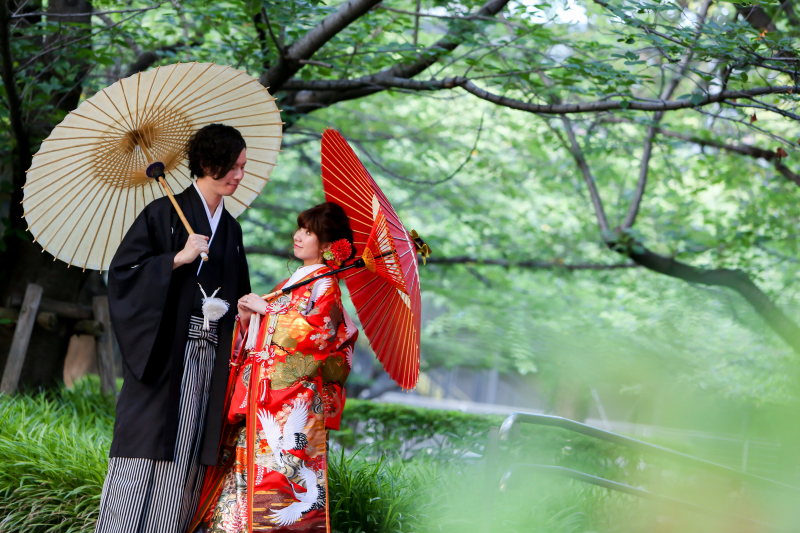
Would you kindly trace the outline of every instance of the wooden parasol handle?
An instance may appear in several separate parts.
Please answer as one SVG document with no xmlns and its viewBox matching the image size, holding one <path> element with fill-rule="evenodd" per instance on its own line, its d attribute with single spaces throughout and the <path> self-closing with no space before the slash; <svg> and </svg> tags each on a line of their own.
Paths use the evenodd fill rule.
<svg viewBox="0 0 800 533">
<path fill-rule="evenodd" d="M 158 180 L 167 195 L 189 235 L 193 235 L 195 234 L 181 209 L 177 203 L 169 187 L 164 179 L 163 175 L 158 177 Z M 200 255 L 203 261 L 208 261 L 208 256 L 205 252 L 201 252 Z"/>
</svg>

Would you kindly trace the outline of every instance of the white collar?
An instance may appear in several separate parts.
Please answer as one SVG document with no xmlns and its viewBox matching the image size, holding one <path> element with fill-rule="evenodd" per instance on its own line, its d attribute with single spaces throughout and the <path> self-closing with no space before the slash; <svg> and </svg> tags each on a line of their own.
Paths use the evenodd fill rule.
<svg viewBox="0 0 800 533">
<path fill-rule="evenodd" d="M 215 235 L 218 226 L 221 219 L 221 216 L 224 209 L 224 196 L 220 201 L 213 216 L 211 215 L 209 207 L 201 191 L 197 185 L 195 180 L 193 184 L 203 204 L 207 216 L 211 231 L 209 238 L 208 246 L 210 247 Z M 201 261 L 197 272 L 198 276 L 200 272 L 204 263 L 205 262 Z"/>
<path fill-rule="evenodd" d="M 316 264 L 312 265 L 302 266 L 296 270 L 282 288 L 292 285 L 316 270 L 325 266 L 321 264 Z"/>
<path fill-rule="evenodd" d="M 209 207 L 201 191 L 197 185 L 196 180 L 193 184 L 202 202 L 211 227 L 212 233 L 212 238 L 221 218 L 221 214 L 224 207 L 224 197 L 222 197 L 213 216 L 210 212 Z"/>
</svg>

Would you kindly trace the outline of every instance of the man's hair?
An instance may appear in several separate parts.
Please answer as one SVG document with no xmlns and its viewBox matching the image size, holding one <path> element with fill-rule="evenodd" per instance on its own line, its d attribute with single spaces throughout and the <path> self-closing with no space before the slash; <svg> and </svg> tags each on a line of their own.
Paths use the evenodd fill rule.
<svg viewBox="0 0 800 533">
<path fill-rule="evenodd" d="M 345 261 L 355 256 L 354 235 L 349 223 L 349 219 L 341 206 L 332 202 L 327 202 L 315 206 L 298 214 L 297 221 L 298 227 L 310 231 L 316 235 L 320 246 L 333 243 L 341 239 L 345 239 L 351 243 L 351 255 Z"/>
<path fill-rule="evenodd" d="M 240 132 L 233 127 L 221 124 L 210 124 L 197 131 L 187 144 L 187 153 L 189 161 L 190 177 L 197 177 L 210 176 L 215 180 L 224 177 L 233 167 L 242 151 L 247 146 Z"/>
</svg>

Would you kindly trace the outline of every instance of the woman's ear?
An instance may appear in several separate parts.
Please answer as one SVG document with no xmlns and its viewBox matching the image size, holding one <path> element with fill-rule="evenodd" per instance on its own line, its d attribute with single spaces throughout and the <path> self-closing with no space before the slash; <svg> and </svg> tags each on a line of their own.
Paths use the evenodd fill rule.
<svg viewBox="0 0 800 533">
<path fill-rule="evenodd" d="M 320 247 L 321 252 L 323 252 L 323 253 L 328 251 L 331 250 L 332 244 L 330 243 L 328 243 Z"/>
</svg>

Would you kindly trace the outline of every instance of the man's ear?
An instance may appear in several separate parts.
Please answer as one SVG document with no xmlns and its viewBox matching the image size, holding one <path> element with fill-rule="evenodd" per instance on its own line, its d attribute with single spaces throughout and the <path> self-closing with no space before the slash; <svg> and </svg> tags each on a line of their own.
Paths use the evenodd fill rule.
<svg viewBox="0 0 800 533">
<path fill-rule="evenodd" d="M 213 179 L 214 177 L 212 171 L 207 167 L 202 166 L 203 176 L 199 176 L 198 179 L 205 177 L 209 177 Z"/>
</svg>

